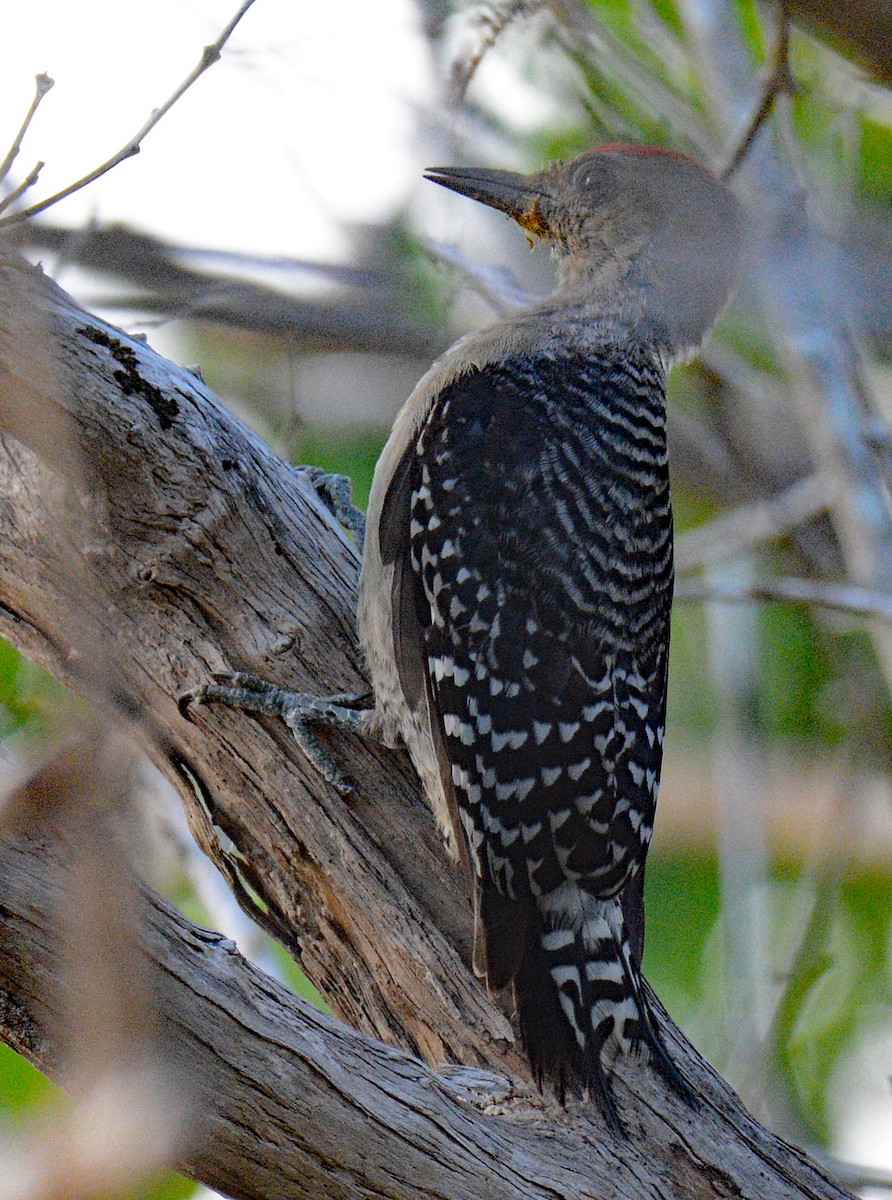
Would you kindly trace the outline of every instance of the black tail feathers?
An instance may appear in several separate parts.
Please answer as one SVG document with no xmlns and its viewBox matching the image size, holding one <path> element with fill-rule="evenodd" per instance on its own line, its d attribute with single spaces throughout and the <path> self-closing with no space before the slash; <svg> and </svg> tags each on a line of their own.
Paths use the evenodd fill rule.
<svg viewBox="0 0 892 1200">
<path fill-rule="evenodd" d="M 610 1129 L 619 1136 L 625 1133 L 614 1099 L 610 1078 L 612 1065 L 620 1053 L 644 1054 L 673 1090 L 693 1106 L 693 1095 L 666 1050 L 646 996 L 637 960 L 631 953 L 619 898 L 598 899 L 575 890 L 572 907 L 563 896 L 560 903 L 538 904 L 538 919 L 528 920 L 524 950 L 514 977 L 514 992 L 522 1037 L 538 1084 L 550 1083 L 563 1104 L 568 1093 L 584 1090 L 595 1099 Z"/>
</svg>

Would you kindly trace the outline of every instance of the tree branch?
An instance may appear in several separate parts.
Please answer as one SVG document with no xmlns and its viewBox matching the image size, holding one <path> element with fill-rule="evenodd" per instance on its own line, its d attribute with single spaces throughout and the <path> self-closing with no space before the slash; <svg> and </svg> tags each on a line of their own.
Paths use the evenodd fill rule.
<svg viewBox="0 0 892 1200">
<path fill-rule="evenodd" d="M 776 45 L 770 58 L 767 74 L 759 99 L 725 165 L 719 172 L 721 178 L 727 180 L 738 168 L 748 152 L 762 126 L 768 118 L 777 95 L 781 92 L 793 93 L 796 87 L 789 63 L 789 17 L 787 9 L 788 0 L 778 0 L 778 28 Z"/>
<path fill-rule="evenodd" d="M 858 619 L 875 621 L 885 625 L 892 625 L 892 595 L 849 584 L 791 577 L 765 578 L 742 583 L 731 580 L 712 580 L 705 582 L 685 578 L 678 580 L 676 598 L 682 601 L 744 603 L 762 602 L 766 603 L 783 602 L 821 608 Z"/>
<path fill-rule="evenodd" d="M 158 1009 L 164 1014 L 165 1056 L 174 1065 L 196 1121 L 188 1143 L 177 1155 L 176 1167 L 239 1200 L 268 1200 L 270 1196 L 405 1197 L 554 1197 L 552 1173 L 564 1178 L 562 1195 L 595 1196 L 573 1165 L 560 1166 L 561 1154 L 546 1153 L 539 1167 L 529 1156 L 530 1139 L 537 1140 L 524 1119 L 495 1123 L 466 1100 L 460 1088 L 403 1053 L 388 1049 L 326 1016 L 250 965 L 227 939 L 189 923 L 158 897 L 147 896 L 141 942 L 158 971 Z M 18 836 L 0 847 L 0 1012 L 6 1040 L 78 1094 L 80 1081 L 67 1075 L 60 1049 L 68 1033 L 37 1000 L 54 991 L 62 970 L 53 915 L 58 906 L 59 850 Z M 564 1139 L 567 1163 L 586 1161 L 577 1137 L 569 1129 Z M 499 1174 L 480 1166 L 499 1146 Z"/>
<path fill-rule="evenodd" d="M 799 480 L 779 493 L 760 501 L 740 504 L 683 534 L 676 543 L 675 562 L 678 575 L 683 576 L 697 570 L 745 556 L 770 541 L 781 537 L 805 522 L 825 512 L 832 500 L 832 494 L 825 479 L 816 473 Z"/>
<path fill-rule="evenodd" d="M 238 10 L 214 42 L 204 47 L 198 63 L 160 107 L 153 109 L 146 121 L 127 143 L 108 159 L 81 178 L 41 201 L 15 213 L 0 218 L 0 226 L 19 224 L 40 213 L 87 186 L 139 152 L 145 139 L 167 113 L 205 72 L 220 59 L 222 50 L 235 28 L 255 0 L 243 0 Z M 41 98 L 41 86 L 46 92 L 54 83 L 50 79 L 47 86 L 40 83 L 48 77 L 38 76 L 38 95 L 19 137 L 23 136 L 37 103 Z M 33 170 L 26 181 L 28 186 L 37 179 Z M 15 142 L 9 153 L 14 157 L 19 148 Z M 19 195 L 24 191 L 23 187 L 17 190 Z"/>
<path fill-rule="evenodd" d="M 10 256 L 0 262 L 0 629 L 23 650 L 106 710 L 138 719 L 139 739 L 179 789 L 199 844 L 222 868 L 241 901 L 290 947 L 337 1013 L 376 1043 L 308 1009 L 242 961 L 214 935 L 201 934 L 155 900 L 144 944 L 168 978 L 160 1010 L 172 1014 L 178 1057 L 197 1088 L 197 1148 L 178 1165 L 236 1196 L 305 1195 L 635 1197 L 715 1195 L 836 1198 L 846 1194 L 809 1161 L 753 1121 L 735 1096 L 664 1017 L 669 1045 L 700 1101 L 696 1113 L 668 1091 L 653 1071 L 629 1058 L 617 1064 L 617 1099 L 632 1136 L 625 1142 L 606 1135 L 595 1106 L 573 1100 L 565 1111 L 529 1095 L 529 1076 L 504 1013 L 484 993 L 469 968 L 470 909 L 461 882 L 446 858 L 403 755 L 338 738 L 332 748 L 362 788 L 348 806 L 312 772 L 279 722 L 218 710 L 200 710 L 189 723 L 178 712 L 176 696 L 215 670 L 246 669 L 305 691 L 330 692 L 367 687 L 353 633 L 357 562 L 355 550 L 319 503 L 306 474 L 290 468 L 220 406 L 199 380 L 157 357 L 146 345 L 88 315 L 36 270 Z M 10 843 L 0 878 L 0 925 L 16 954 L 0 953 L 0 1034 L 51 1072 L 61 1072 L 57 1031 L 34 1014 L 57 969 L 47 942 L 47 895 L 32 851 Z M 454 1097 L 449 1085 L 409 1055 L 489 1069 L 509 1078 L 511 1100 L 482 1115 Z"/>
<path fill-rule="evenodd" d="M 146 749 L 185 797 L 194 834 L 258 918 L 294 951 L 341 1016 L 366 1031 L 436 1060 L 473 1061 L 476 1037 L 490 1047 L 482 1057 L 501 1064 L 512 1039 L 508 1023 L 461 968 L 455 945 L 468 954 L 469 907 L 403 757 L 347 739 L 334 745 L 350 774 L 366 783 L 351 809 L 317 777 L 281 724 L 205 708 L 184 720 L 176 697 L 215 671 L 245 669 L 307 691 L 367 690 L 353 626 L 359 560 L 308 482 L 221 407 L 198 379 L 86 314 L 36 271 L 9 258 L 0 267 L 0 427 L 11 434 L 0 462 L 0 522 L 9 535 L 0 549 L 0 629 L 33 658 L 103 707 L 141 716 Z M 113 681 L 91 677 L 98 646 L 117 667 Z M 92 500 L 72 503 L 71 486 L 87 489 Z M 80 568 L 72 575 L 72 547 Z"/>
<path fill-rule="evenodd" d="M 0 185 L 5 181 L 20 150 L 22 142 L 34 116 L 42 100 L 54 85 L 54 81 L 46 74 L 42 73 L 35 77 L 35 94 L 21 126 L 0 166 Z M 10 204 L 10 196 L 6 196 L 0 202 L 0 213 Z M 16 193 L 21 194 L 25 189 L 25 184 L 14 190 L 13 197 Z M 36 179 L 34 169 L 27 179 Z"/>
</svg>

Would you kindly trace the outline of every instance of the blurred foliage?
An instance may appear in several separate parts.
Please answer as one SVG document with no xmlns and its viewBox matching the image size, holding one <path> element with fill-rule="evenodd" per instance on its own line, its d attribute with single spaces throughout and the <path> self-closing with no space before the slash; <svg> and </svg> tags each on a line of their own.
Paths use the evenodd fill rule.
<svg viewBox="0 0 892 1200">
<path fill-rule="evenodd" d="M 46 734 L 50 721 L 64 712 L 70 712 L 79 702 L 45 671 L 26 660 L 6 640 L 0 639 L 0 739 L 6 740 L 14 735 L 39 740 Z"/>
<path fill-rule="evenodd" d="M 860 168 L 858 182 L 862 198 L 885 204 L 892 202 L 892 128 L 887 124 L 881 124 L 865 116 L 860 123 L 860 139 L 861 151 L 858 162 Z"/>
<path fill-rule="evenodd" d="M 812 894 L 812 881 L 803 880 L 803 863 L 780 859 L 772 864 L 767 895 L 771 924 L 766 943 L 774 951 L 773 982 L 779 989 L 772 1024 L 764 1030 L 765 1053 L 775 1052 L 801 1124 L 815 1140 L 826 1142 L 832 1133 L 826 1105 L 828 1086 L 837 1064 L 883 1011 L 892 1013 L 892 874 L 852 866 L 840 880 L 822 881 L 822 892 Z M 722 1008 L 724 991 L 720 891 L 717 860 L 713 854 L 672 855 L 662 851 L 658 840 L 649 863 L 647 882 L 647 946 L 644 971 L 675 1020 L 705 1050 L 716 1067 L 725 1073 L 733 1063 L 733 1030 L 728 1030 Z M 800 887 L 805 887 L 813 907 L 803 930 Z"/>
<path fill-rule="evenodd" d="M 61 1091 L 47 1080 L 38 1070 L 4 1044 L 0 1042 L 0 1136 L 7 1133 L 14 1135 L 23 1124 L 26 1116 L 30 1119 L 52 1114 L 52 1104 L 64 1102 Z M 173 1171 L 159 1171 L 119 1196 L 121 1200 L 183 1200 L 195 1192 L 196 1184 L 191 1180 Z"/>
<path fill-rule="evenodd" d="M 0 1118 L 8 1125 L 10 1115 L 23 1112 L 32 1106 L 45 1103 L 60 1093 L 38 1070 L 3 1043 L 0 1043 Z"/>
</svg>

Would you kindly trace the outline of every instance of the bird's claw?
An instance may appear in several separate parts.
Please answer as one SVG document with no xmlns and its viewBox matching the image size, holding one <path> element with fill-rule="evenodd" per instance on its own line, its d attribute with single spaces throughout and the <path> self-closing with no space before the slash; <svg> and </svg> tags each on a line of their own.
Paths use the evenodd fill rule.
<svg viewBox="0 0 892 1200">
<path fill-rule="evenodd" d="M 308 760 L 342 797 L 348 798 L 355 792 L 355 784 L 343 774 L 310 726 L 323 725 L 354 733 L 360 732 L 364 698 L 346 693 L 323 697 L 314 697 L 286 690 L 258 676 L 245 672 L 213 673 L 209 681 L 185 692 L 178 699 L 179 712 L 188 720 L 192 720 L 190 709 L 193 705 L 221 704 L 231 708 L 280 717 L 285 723 Z"/>
<path fill-rule="evenodd" d="M 314 466 L 305 466 L 300 468 L 307 476 L 320 497 L 337 521 L 353 535 L 358 549 L 362 552 L 364 543 L 366 522 L 365 514 L 353 502 L 351 479 L 346 475 L 325 472 L 322 468 Z"/>
</svg>

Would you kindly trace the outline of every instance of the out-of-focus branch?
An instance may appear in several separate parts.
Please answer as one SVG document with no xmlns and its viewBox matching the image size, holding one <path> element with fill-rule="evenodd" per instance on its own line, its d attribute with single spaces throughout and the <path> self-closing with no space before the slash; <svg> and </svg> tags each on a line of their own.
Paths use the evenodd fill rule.
<svg viewBox="0 0 892 1200">
<path fill-rule="evenodd" d="M 888 0 L 846 0 L 845 4 L 834 0 L 788 0 L 791 15 L 797 20 L 835 41 L 841 42 L 846 49 L 854 50 L 855 57 L 886 82 L 892 82 L 892 3 Z"/>
<path fill-rule="evenodd" d="M 134 758 L 120 735 L 93 731 L 65 744 L 0 800 L 0 837 L 28 838 L 54 894 L 51 909 L 41 911 L 39 899 L 28 909 L 32 929 L 40 923 L 53 930 L 53 969 L 34 995 L 28 996 L 26 980 L 38 966 L 39 952 L 33 939 L 25 949 L 28 961 L 22 971 L 23 947 L 10 937 L 15 909 L 15 867 L 8 868 L 5 845 L 0 848 L 6 894 L 0 893 L 5 918 L 0 929 L 0 1013 L 5 1032 L 20 1049 L 22 1012 L 31 1006 L 31 1022 L 46 1029 L 43 1041 L 58 1046 L 51 1073 L 77 1093 L 79 1103 L 56 1105 L 51 1122 L 44 1122 L 0 1146 L 0 1176 L 4 1200 L 81 1200 L 121 1188 L 169 1162 L 188 1141 L 189 1121 L 186 1081 L 179 1074 L 157 1010 L 156 964 L 143 956 L 136 937 L 147 911 L 127 865 L 128 851 L 118 838 L 121 805 L 131 786 Z"/>
<path fill-rule="evenodd" d="M 786 0 L 778 0 L 779 11 L 777 41 L 772 56 L 766 80 L 762 86 L 761 94 L 752 114 L 739 137 L 738 143 L 730 155 L 727 163 L 720 171 L 721 178 L 727 179 L 739 166 L 748 152 L 756 136 L 770 113 L 776 97 L 781 92 L 792 93 L 795 89 L 795 82 L 789 66 L 789 20 Z"/>
<path fill-rule="evenodd" d="M 835 1177 L 840 1179 L 846 1186 L 859 1193 L 871 1190 L 879 1190 L 892 1192 L 892 1173 L 883 1170 L 841 1160 L 820 1151 L 816 1156 Z"/>
<path fill-rule="evenodd" d="M 433 259 L 447 265 L 493 308 L 496 313 L 503 314 L 530 302 L 531 298 L 519 285 L 512 273 L 500 268 L 488 267 L 464 253 L 459 246 L 440 242 L 428 241 L 426 246 Z"/>
<path fill-rule="evenodd" d="M 289 259 L 273 261 L 169 245 L 148 234 L 121 226 L 74 230 L 33 222 L 11 234 L 17 247 L 36 255 L 58 254 L 66 264 L 77 265 L 96 275 L 116 280 L 108 303 L 117 311 L 132 310 L 174 320 L 213 322 L 241 331 L 279 338 L 288 351 L 324 346 L 327 351 L 381 352 L 429 359 L 442 349 L 442 341 L 434 324 L 420 314 L 410 280 L 386 257 L 386 244 L 393 231 L 387 228 L 362 228 L 354 240 L 355 257 L 369 265 L 347 268 L 337 264 Z M 275 270 L 294 282 L 295 295 L 245 275 L 274 276 Z M 101 284 L 93 292 L 93 303 L 103 304 Z M 302 296 L 300 279 L 312 281 Z M 330 285 L 320 296 L 319 279 Z"/>
<path fill-rule="evenodd" d="M 833 498 L 828 492 L 827 480 L 816 474 L 799 481 L 779 494 L 763 501 L 741 505 L 682 535 L 676 545 L 676 570 L 681 575 L 747 555 L 762 544 L 778 538 L 825 511 Z"/>
<path fill-rule="evenodd" d="M 448 86 L 448 101 L 455 107 L 461 106 L 468 88 L 482 60 L 508 26 L 517 19 L 530 17 L 546 6 L 549 0 L 503 0 L 497 4 L 483 4 L 464 13 L 459 16 L 461 45 L 453 49 L 452 58 L 447 70 Z"/>
<path fill-rule="evenodd" d="M 772 602 L 777 601 L 808 605 L 842 613 L 859 620 L 875 620 L 884 625 L 892 625 L 892 595 L 852 585 L 827 583 L 822 581 L 782 577 L 774 579 L 741 582 L 725 579 L 702 582 L 687 578 L 679 580 L 676 587 L 676 598 L 683 601 L 717 601 L 733 603 Z"/>
</svg>

